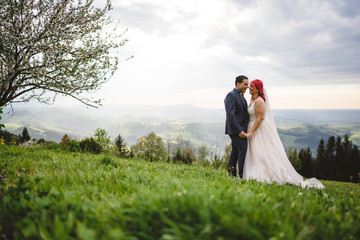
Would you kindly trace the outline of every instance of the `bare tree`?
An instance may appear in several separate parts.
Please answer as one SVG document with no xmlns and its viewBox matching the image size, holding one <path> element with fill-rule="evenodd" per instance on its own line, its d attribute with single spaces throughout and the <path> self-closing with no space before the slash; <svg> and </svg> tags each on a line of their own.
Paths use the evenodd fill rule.
<svg viewBox="0 0 360 240">
<path fill-rule="evenodd" d="M 107 0 L 103 9 L 96 8 L 93 4 L 94 0 L 77 1 L 73 0 L 0 0 L 0 108 L 9 103 L 26 102 L 34 99 L 44 103 L 53 103 L 58 94 L 72 97 L 89 106 L 96 107 L 100 105 L 100 100 L 85 97 L 83 92 L 92 92 L 98 90 L 102 84 L 109 80 L 117 68 L 119 58 L 111 55 L 109 51 L 123 46 L 127 40 L 123 38 L 124 30 L 119 34 L 114 29 L 114 33 L 103 33 L 102 28 L 110 25 L 113 21 L 105 15 L 111 8 L 111 1 Z"/>
</svg>

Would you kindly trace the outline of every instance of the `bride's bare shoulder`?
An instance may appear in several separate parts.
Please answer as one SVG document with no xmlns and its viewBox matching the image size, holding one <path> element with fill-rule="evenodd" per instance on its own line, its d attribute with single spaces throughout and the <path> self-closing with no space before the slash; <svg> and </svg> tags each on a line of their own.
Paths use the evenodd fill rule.
<svg viewBox="0 0 360 240">
<path fill-rule="evenodd" d="M 263 110 L 264 108 L 264 104 L 265 106 L 264 100 L 260 97 L 258 97 L 258 98 L 254 100 L 254 107 L 257 109 L 261 109 Z"/>
<path fill-rule="evenodd" d="M 259 103 L 264 104 L 265 103 L 263 99 L 264 98 L 258 97 L 257 97 L 254 102 L 256 104 L 261 104 Z"/>
</svg>

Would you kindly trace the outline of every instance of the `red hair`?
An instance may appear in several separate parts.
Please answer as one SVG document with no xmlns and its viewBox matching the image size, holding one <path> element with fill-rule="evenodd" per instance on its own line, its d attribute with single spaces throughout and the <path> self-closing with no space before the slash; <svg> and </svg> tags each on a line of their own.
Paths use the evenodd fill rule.
<svg viewBox="0 0 360 240">
<path fill-rule="evenodd" d="M 264 102 L 265 100 L 266 102 L 264 93 L 263 88 L 263 82 L 261 80 L 257 79 L 256 79 L 252 81 L 251 81 L 250 85 L 252 82 L 259 91 L 258 93 L 261 98 L 263 98 Z"/>
</svg>

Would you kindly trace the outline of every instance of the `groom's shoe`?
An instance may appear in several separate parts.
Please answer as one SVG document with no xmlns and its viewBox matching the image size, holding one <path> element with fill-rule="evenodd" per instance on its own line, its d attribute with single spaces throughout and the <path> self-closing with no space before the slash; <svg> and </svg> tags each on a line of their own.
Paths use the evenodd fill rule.
<svg viewBox="0 0 360 240">
<path fill-rule="evenodd" d="M 234 177 L 236 177 L 236 169 L 233 167 L 229 167 L 228 171 L 228 175 Z"/>
</svg>

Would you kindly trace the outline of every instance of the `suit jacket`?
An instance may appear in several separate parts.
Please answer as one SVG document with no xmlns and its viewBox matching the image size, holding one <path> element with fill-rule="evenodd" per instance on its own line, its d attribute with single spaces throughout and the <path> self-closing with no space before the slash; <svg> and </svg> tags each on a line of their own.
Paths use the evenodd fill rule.
<svg viewBox="0 0 360 240">
<path fill-rule="evenodd" d="M 249 115 L 247 109 L 247 105 L 246 101 L 242 96 L 241 98 L 240 93 L 235 87 L 233 90 L 228 93 L 224 101 L 225 104 L 226 116 L 225 134 L 232 135 L 237 135 L 242 132 L 242 131 L 247 132 L 247 127 L 249 119 Z"/>
</svg>

